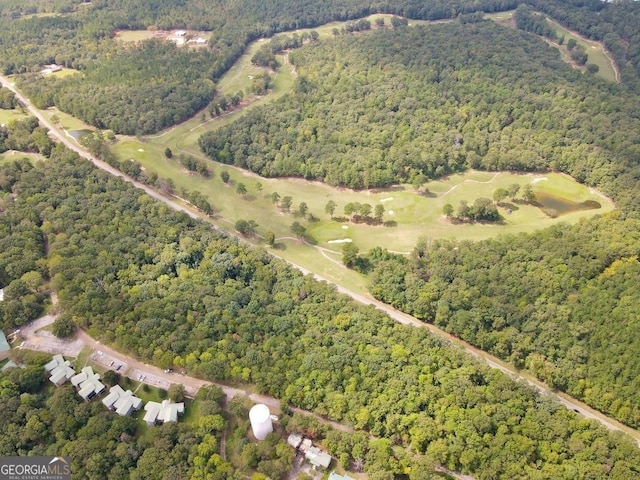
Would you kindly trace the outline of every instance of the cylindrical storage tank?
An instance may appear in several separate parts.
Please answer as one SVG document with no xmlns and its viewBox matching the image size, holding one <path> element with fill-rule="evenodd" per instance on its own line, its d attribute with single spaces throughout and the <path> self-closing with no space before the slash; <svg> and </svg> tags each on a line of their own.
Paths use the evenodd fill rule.
<svg viewBox="0 0 640 480">
<path fill-rule="evenodd" d="M 249 412 L 249 418 L 254 436 L 259 440 L 264 440 L 268 434 L 273 431 L 272 421 L 271 421 L 269 408 L 263 404 L 255 404 Z"/>
</svg>

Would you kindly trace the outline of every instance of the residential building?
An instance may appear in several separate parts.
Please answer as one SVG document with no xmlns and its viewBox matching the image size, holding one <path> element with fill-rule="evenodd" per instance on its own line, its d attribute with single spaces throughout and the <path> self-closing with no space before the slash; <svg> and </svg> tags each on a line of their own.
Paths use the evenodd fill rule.
<svg viewBox="0 0 640 480">
<path fill-rule="evenodd" d="M 110 392 L 102 401 L 105 406 L 111 410 L 122 416 L 129 416 L 132 412 L 140 409 L 142 405 L 142 400 L 134 395 L 130 390 L 125 391 L 118 385 L 111 387 Z"/>
<path fill-rule="evenodd" d="M 59 353 L 53 357 L 53 359 L 44 366 L 45 370 L 50 373 L 50 380 L 55 386 L 60 386 L 76 374 L 69 361 L 64 359 Z"/>
<path fill-rule="evenodd" d="M 178 416 L 184 412 L 184 402 L 176 403 L 171 403 L 171 401 L 167 399 L 160 403 L 151 401 L 146 404 L 144 408 L 145 411 L 144 420 L 148 425 L 155 425 L 156 423 L 177 422 Z"/>
<path fill-rule="evenodd" d="M 325 469 L 328 468 L 332 460 L 331 456 L 325 452 L 314 446 L 313 446 L 306 451 L 305 456 L 307 458 L 314 468 L 320 467 Z"/>
<path fill-rule="evenodd" d="M 78 390 L 78 394 L 86 401 L 91 400 L 94 396 L 102 394 L 106 389 L 105 385 L 100 382 L 100 376 L 98 373 L 94 373 L 91 367 L 84 367 L 81 373 L 74 377 L 72 381 Z"/>
</svg>

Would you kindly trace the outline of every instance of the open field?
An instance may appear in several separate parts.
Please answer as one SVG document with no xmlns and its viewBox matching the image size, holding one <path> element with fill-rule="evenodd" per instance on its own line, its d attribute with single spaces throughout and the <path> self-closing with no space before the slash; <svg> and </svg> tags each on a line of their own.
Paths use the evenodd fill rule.
<svg viewBox="0 0 640 480">
<path fill-rule="evenodd" d="M 597 42 L 593 41 L 581 36 L 575 32 L 569 30 L 546 16 L 547 23 L 555 30 L 557 37 L 564 37 L 564 43 L 562 46 L 554 44 L 561 52 L 564 60 L 569 59 L 569 54 L 566 45 L 567 41 L 572 38 L 576 40 L 578 44 L 582 44 L 585 48 L 585 50 L 588 55 L 587 65 L 594 64 L 599 67 L 598 76 L 606 80 L 614 82 L 618 81 L 612 59 L 606 53 L 603 45 Z"/>
<path fill-rule="evenodd" d="M 50 107 L 44 112 L 51 120 L 54 116 L 58 118 L 57 125 L 61 127 L 66 132 L 77 130 L 95 130 L 95 127 L 88 124 L 79 119 L 59 110 L 55 107 Z"/>
<path fill-rule="evenodd" d="M 81 73 L 77 70 L 69 68 L 62 68 L 62 70 L 48 74 L 45 76 L 50 77 L 61 78 Z"/>
<path fill-rule="evenodd" d="M 27 116 L 22 110 L 18 109 L 8 110 L 4 109 L 0 109 L 0 124 L 5 125 L 9 124 L 11 121 L 19 119 L 26 118 Z"/>
<path fill-rule="evenodd" d="M 11 150 L 13 151 L 8 151 L 0 154 L 0 166 L 4 163 L 8 163 L 18 159 L 24 158 L 28 158 L 32 161 L 40 161 L 45 160 L 45 157 L 37 153 L 32 153 L 18 152 Z"/>
<path fill-rule="evenodd" d="M 185 36 L 179 38 L 175 36 L 175 30 L 166 31 L 164 30 L 120 30 L 116 32 L 115 40 L 124 43 L 129 43 L 138 42 L 150 39 L 154 39 L 169 41 L 174 41 L 177 45 L 182 46 L 196 47 L 205 46 L 211 32 L 205 31 L 187 31 Z M 196 42 L 196 39 L 202 39 L 206 42 Z"/>
<path fill-rule="evenodd" d="M 141 41 L 149 39 L 154 38 L 156 32 L 152 30 L 120 30 L 116 32 L 115 38 L 116 40 L 124 43 Z"/>
<path fill-rule="evenodd" d="M 508 23 L 512 20 L 515 10 L 506 11 L 494 13 L 488 13 L 484 14 L 484 18 L 489 19 L 497 23 L 504 24 Z"/>
</svg>

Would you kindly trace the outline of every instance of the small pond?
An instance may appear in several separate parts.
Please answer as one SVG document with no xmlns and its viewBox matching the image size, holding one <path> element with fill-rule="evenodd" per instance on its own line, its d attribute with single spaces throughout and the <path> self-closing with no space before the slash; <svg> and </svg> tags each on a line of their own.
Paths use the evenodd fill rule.
<svg viewBox="0 0 640 480">
<path fill-rule="evenodd" d="M 549 216 L 560 216 L 577 211 L 597 209 L 601 208 L 601 204 L 599 202 L 592 200 L 588 200 L 584 202 L 574 202 L 565 198 L 560 197 L 540 192 L 536 192 L 535 197 L 541 209 L 547 213 L 556 213 Z"/>
<path fill-rule="evenodd" d="M 72 130 L 68 132 L 77 142 L 79 140 L 81 136 L 92 133 L 92 130 L 82 129 L 78 130 Z"/>
</svg>

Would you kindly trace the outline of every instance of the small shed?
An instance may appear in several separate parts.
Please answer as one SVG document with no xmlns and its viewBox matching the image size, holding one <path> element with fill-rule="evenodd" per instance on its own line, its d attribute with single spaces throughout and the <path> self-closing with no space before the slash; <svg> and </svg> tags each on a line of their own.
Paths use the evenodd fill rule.
<svg viewBox="0 0 640 480">
<path fill-rule="evenodd" d="M 304 453 L 306 453 L 312 446 L 312 440 L 304 437 L 300 445 L 299 446 L 299 450 Z"/>
<path fill-rule="evenodd" d="M 294 449 L 298 449 L 301 443 L 302 443 L 303 438 L 302 436 L 298 434 L 293 433 L 289 435 L 287 439 L 287 443 Z"/>
</svg>

